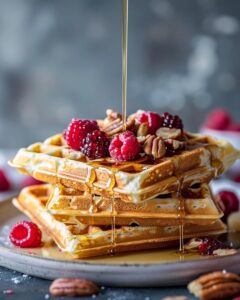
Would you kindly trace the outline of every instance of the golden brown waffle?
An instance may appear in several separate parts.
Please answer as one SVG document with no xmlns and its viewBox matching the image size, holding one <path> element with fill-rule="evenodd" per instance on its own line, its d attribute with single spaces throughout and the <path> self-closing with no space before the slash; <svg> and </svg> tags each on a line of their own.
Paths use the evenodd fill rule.
<svg viewBox="0 0 240 300">
<path fill-rule="evenodd" d="M 207 184 L 203 184 L 191 189 L 187 189 L 182 192 L 184 199 L 182 200 L 177 197 L 176 193 L 167 195 L 166 194 L 160 195 L 156 198 L 147 200 L 140 203 L 125 202 L 118 198 L 111 199 L 78 191 L 70 188 L 65 188 L 59 185 L 52 187 L 46 185 L 40 188 L 45 188 L 50 196 L 46 207 L 51 214 L 60 215 L 64 216 L 65 220 L 70 219 L 73 215 L 82 223 L 94 225 L 107 225 L 112 223 L 112 213 L 114 208 L 115 221 L 116 225 L 136 225 L 145 226 L 153 225 L 157 226 L 172 225 L 179 225 L 179 201 L 183 201 L 184 209 L 184 222 L 200 224 L 208 224 L 212 223 L 223 215 L 217 204 L 214 200 Z"/>
<path fill-rule="evenodd" d="M 85 225 L 73 218 L 71 223 L 56 219 L 53 215 L 46 211 L 45 207 L 49 194 L 49 188 L 38 186 L 34 188 L 27 188 L 22 191 L 17 199 L 14 200 L 14 204 L 23 212 L 30 217 L 33 221 L 37 223 L 39 227 L 50 235 L 62 250 L 72 253 L 80 258 L 103 255 L 107 254 L 114 250 L 118 252 L 165 247 L 175 241 L 179 241 L 179 226 L 166 226 L 162 227 L 150 226 L 143 227 L 139 226 L 135 227 L 127 226 L 123 226 L 115 230 L 107 229 L 103 226 L 91 226 Z M 184 230 L 184 238 L 188 238 L 214 234 L 219 234 L 225 231 L 225 226 L 219 219 L 215 222 L 207 226 L 203 226 L 190 224 L 186 224 Z M 115 243 L 112 244 L 114 234 Z"/>
<path fill-rule="evenodd" d="M 178 190 L 180 181 L 182 188 L 198 183 L 207 183 L 214 177 L 222 173 L 228 169 L 240 155 L 238 151 L 234 149 L 232 145 L 224 141 L 219 141 L 207 136 L 185 133 L 188 138 L 187 143 L 187 149 L 171 157 L 166 157 L 153 163 L 150 158 L 144 157 L 138 160 L 129 162 L 116 162 L 109 158 L 90 161 L 80 152 L 72 150 L 65 144 L 61 135 L 54 136 L 41 143 L 37 143 L 20 150 L 10 164 L 24 174 L 28 174 L 41 181 L 53 184 L 62 184 L 63 186 L 73 188 L 80 191 L 86 191 L 106 197 L 111 197 L 113 191 L 115 197 L 118 197 L 125 201 L 138 202 L 155 197 L 163 192 L 168 193 Z"/>
</svg>

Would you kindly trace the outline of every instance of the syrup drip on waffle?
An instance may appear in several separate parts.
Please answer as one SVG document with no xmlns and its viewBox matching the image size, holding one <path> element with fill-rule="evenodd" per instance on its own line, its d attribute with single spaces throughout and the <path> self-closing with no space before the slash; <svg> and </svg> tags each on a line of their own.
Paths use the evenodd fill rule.
<svg viewBox="0 0 240 300">
<path fill-rule="evenodd" d="M 183 197 L 181 193 L 181 191 L 183 183 L 183 179 L 179 179 L 178 178 L 179 182 L 177 193 L 177 198 L 179 199 L 178 208 L 177 207 L 178 211 L 179 227 L 179 251 L 180 253 L 184 253 L 184 225 L 185 207 L 185 202 Z"/>
<path fill-rule="evenodd" d="M 112 212 L 111 210 L 112 217 L 111 232 L 111 245 L 110 254 L 113 255 L 116 253 L 116 216 L 115 203 L 113 195 L 111 198 L 111 208 Z"/>
</svg>

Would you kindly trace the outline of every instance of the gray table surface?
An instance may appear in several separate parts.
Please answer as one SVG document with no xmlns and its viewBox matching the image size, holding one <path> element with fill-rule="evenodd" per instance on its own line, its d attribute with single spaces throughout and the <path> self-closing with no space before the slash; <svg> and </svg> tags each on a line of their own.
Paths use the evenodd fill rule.
<svg viewBox="0 0 240 300">
<path fill-rule="evenodd" d="M 9 299 L 13 300 L 35 300 L 52 299 L 56 300 L 61 299 L 77 299 L 70 297 L 51 297 L 48 292 L 49 286 L 51 283 L 51 281 L 41 279 L 24 275 L 15 271 L 12 271 L 2 267 L 0 267 L 0 299 L 5 300 Z M 150 300 L 159 300 L 167 296 L 181 296 L 185 295 L 189 299 L 196 299 L 190 295 L 185 287 L 157 288 L 119 288 L 101 287 L 101 291 L 99 295 L 95 296 L 85 297 L 81 297 L 81 299 L 96 299 L 103 300 L 101 299 L 114 300 L 133 300 L 137 299 Z M 3 294 L 7 290 L 12 290 L 14 294 Z"/>
</svg>

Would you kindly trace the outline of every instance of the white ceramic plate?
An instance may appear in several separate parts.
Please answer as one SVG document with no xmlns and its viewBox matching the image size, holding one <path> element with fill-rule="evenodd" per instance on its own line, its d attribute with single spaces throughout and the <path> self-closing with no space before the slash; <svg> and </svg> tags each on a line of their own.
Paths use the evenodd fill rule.
<svg viewBox="0 0 240 300">
<path fill-rule="evenodd" d="M 25 250 L 14 248 L 9 244 L 8 237 L 9 231 L 11 226 L 18 221 L 26 218 L 13 207 L 10 200 L 0 201 L 0 265 L 18 271 L 34 276 L 50 279 L 62 277 L 78 277 L 87 278 L 97 282 L 102 285 L 127 287 L 147 287 L 177 285 L 185 284 L 200 274 L 216 270 L 221 270 L 225 269 L 229 271 L 240 273 L 240 254 L 214 258 L 193 256 L 189 257 L 189 255 L 181 256 L 174 250 L 167 251 L 159 250 L 117 256 L 84 260 L 75 260 L 59 251 L 49 240 L 44 247 L 37 249 L 29 249 Z"/>
</svg>

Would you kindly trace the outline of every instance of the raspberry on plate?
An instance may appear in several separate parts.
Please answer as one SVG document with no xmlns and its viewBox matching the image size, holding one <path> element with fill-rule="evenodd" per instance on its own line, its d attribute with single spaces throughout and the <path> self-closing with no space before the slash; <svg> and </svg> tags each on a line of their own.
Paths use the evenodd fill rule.
<svg viewBox="0 0 240 300">
<path fill-rule="evenodd" d="M 0 169 L 0 190 L 1 192 L 6 191 L 8 191 L 11 187 L 10 183 L 7 177 L 6 176 L 4 171 Z"/>
<path fill-rule="evenodd" d="M 158 128 L 160 128 L 162 124 L 162 119 L 160 115 L 158 113 L 149 111 L 147 112 L 144 111 L 138 114 L 137 115 L 137 120 L 136 118 L 137 123 L 142 124 L 142 123 L 146 123 L 148 127 L 148 133 L 150 134 L 154 134 Z"/>
<path fill-rule="evenodd" d="M 108 151 L 110 141 L 109 140 L 107 136 L 104 132 L 99 130 L 95 130 L 95 131 L 88 133 L 86 137 L 83 140 L 83 144 L 81 148 L 81 152 L 87 156 L 88 158 L 93 159 L 103 158 L 109 156 L 109 149 Z"/>
<path fill-rule="evenodd" d="M 231 248 L 229 245 L 224 243 L 220 241 L 215 238 L 209 237 L 205 237 L 207 238 L 204 238 L 199 246 L 198 250 L 201 255 L 212 255 L 215 250 L 222 249 L 227 249 Z"/>
<path fill-rule="evenodd" d="M 42 234 L 40 230 L 36 224 L 30 221 L 21 221 L 13 226 L 10 233 L 9 238 L 13 245 L 14 245 L 21 248 L 32 248 L 39 247 L 41 243 Z"/>
<path fill-rule="evenodd" d="M 237 196 L 234 192 L 225 190 L 227 191 L 222 191 L 217 194 L 217 198 L 218 202 L 224 213 L 224 215 L 223 219 L 226 220 L 231 213 L 239 210 L 239 200 Z"/>
<path fill-rule="evenodd" d="M 83 140 L 87 135 L 89 133 L 94 131 L 95 130 L 99 129 L 97 122 L 94 120 L 87 120 L 73 119 L 66 130 L 65 130 L 63 135 L 67 142 L 68 146 L 75 150 L 80 150 L 80 149 L 83 145 Z"/>
<path fill-rule="evenodd" d="M 221 130 L 226 130 L 228 126 L 229 126 L 231 122 L 231 118 L 229 114 L 223 108 L 220 108 L 213 110 L 208 116 L 205 122 L 204 127 L 212 129 Z"/>
<path fill-rule="evenodd" d="M 122 133 L 121 133 L 114 137 L 110 144 L 109 149 L 110 154 L 112 158 L 118 161 L 130 161 L 135 159 L 138 155 L 140 151 L 140 146 L 136 137 L 131 131 L 126 131 Z"/>
<path fill-rule="evenodd" d="M 179 129 L 183 130 L 183 123 L 181 118 L 177 115 L 173 115 L 167 112 L 165 112 L 162 116 L 162 122 L 163 120 L 162 127 L 173 128 Z"/>
</svg>

